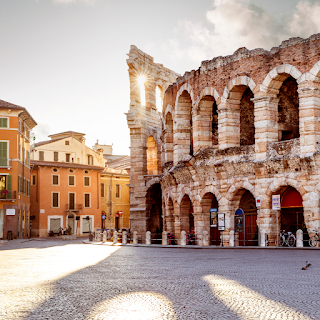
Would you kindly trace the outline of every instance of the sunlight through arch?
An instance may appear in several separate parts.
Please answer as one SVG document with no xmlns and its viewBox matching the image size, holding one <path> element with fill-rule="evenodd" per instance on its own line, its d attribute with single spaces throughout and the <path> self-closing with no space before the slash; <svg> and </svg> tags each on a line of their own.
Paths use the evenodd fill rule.
<svg viewBox="0 0 320 320">
<path fill-rule="evenodd" d="M 146 105 L 145 92 L 145 87 L 146 77 L 144 75 L 140 75 L 139 77 L 138 75 L 138 80 L 140 91 L 140 93 L 141 105 L 145 106 Z"/>
</svg>

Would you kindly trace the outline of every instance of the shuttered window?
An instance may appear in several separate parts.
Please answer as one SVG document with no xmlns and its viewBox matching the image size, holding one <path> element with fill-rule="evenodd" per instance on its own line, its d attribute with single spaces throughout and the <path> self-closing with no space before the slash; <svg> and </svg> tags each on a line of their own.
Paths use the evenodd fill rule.
<svg viewBox="0 0 320 320">
<path fill-rule="evenodd" d="M 84 177 L 84 186 L 90 186 L 90 177 Z"/>
<path fill-rule="evenodd" d="M 85 194 L 85 206 L 86 208 L 90 208 L 90 194 Z"/>
<path fill-rule="evenodd" d="M 69 176 L 69 184 L 70 186 L 74 186 L 75 184 L 75 176 Z"/>
<path fill-rule="evenodd" d="M 8 164 L 8 147 L 7 149 L 8 143 L 6 142 L 0 142 L 0 166 L 7 166 Z"/>
<path fill-rule="evenodd" d="M 101 183 L 101 197 L 104 197 L 105 195 L 105 184 L 103 183 Z"/>
<path fill-rule="evenodd" d="M 54 161 L 58 161 L 58 152 L 54 152 Z"/>
<path fill-rule="evenodd" d="M 42 161 L 44 160 L 44 151 L 39 151 L 39 160 Z"/>
<path fill-rule="evenodd" d="M 8 119 L 6 118 L 0 118 L 0 127 L 5 128 L 9 127 L 8 126 Z"/>
<path fill-rule="evenodd" d="M 59 176 L 57 175 L 52 175 L 52 184 L 54 185 L 58 185 L 59 183 Z"/>
<path fill-rule="evenodd" d="M 59 193 L 52 193 L 52 207 L 59 207 Z"/>
</svg>

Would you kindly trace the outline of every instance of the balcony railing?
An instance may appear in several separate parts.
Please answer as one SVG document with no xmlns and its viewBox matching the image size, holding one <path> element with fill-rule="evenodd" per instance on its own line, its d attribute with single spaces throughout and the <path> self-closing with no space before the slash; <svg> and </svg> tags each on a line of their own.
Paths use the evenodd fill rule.
<svg viewBox="0 0 320 320">
<path fill-rule="evenodd" d="M 81 204 L 66 204 L 66 210 L 68 211 L 70 210 L 79 211 L 83 209 L 83 205 Z"/>
<path fill-rule="evenodd" d="M 0 201 L 9 201 L 7 200 L 11 201 L 16 199 L 16 191 L 2 190 L 0 192 Z"/>
</svg>

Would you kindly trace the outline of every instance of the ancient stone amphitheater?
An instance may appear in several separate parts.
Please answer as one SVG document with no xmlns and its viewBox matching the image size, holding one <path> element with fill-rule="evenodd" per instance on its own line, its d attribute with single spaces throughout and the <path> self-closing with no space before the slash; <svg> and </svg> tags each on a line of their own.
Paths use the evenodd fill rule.
<svg viewBox="0 0 320 320">
<path fill-rule="evenodd" d="M 240 48 L 232 55 L 203 61 L 199 69 L 188 72 L 181 76 L 157 63 L 151 57 L 134 46 L 130 49 L 128 61 L 130 84 L 130 109 L 127 114 L 127 120 L 130 131 L 131 145 L 130 218 L 132 231 L 137 231 L 144 239 L 146 231 L 151 231 L 155 240 L 158 233 L 168 232 L 179 243 L 181 231 L 195 233 L 196 242 L 202 240 L 204 235 L 209 235 L 211 245 L 256 245 L 261 232 L 268 234 L 269 245 L 273 245 L 278 230 L 295 232 L 300 228 L 304 233 L 305 244 L 310 235 L 320 227 L 319 195 L 320 189 L 320 33 L 307 39 L 292 38 L 269 50 Z M 280 210 L 273 210 L 272 195 L 280 195 Z M 224 213 L 219 217 L 225 219 L 225 228 L 216 226 L 217 213 Z M 161 110 L 156 108 L 161 101 Z M 146 77 L 141 83 L 141 75 Z"/>
</svg>

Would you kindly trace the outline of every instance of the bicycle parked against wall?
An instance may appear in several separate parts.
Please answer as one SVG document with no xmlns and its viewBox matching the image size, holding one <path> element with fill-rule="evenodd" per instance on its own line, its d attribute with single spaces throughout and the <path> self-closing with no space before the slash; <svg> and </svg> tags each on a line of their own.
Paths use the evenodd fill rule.
<svg viewBox="0 0 320 320">
<path fill-rule="evenodd" d="M 279 235 L 279 245 L 281 246 L 285 246 L 292 247 L 294 246 L 296 242 L 296 238 L 293 233 L 289 231 L 290 232 L 286 233 L 285 230 L 282 230 Z M 276 246 L 278 246 L 278 243 L 276 239 Z"/>
<path fill-rule="evenodd" d="M 313 247 L 315 247 L 319 242 L 320 244 L 320 234 L 316 231 L 314 229 L 315 235 L 311 236 L 309 240 L 309 245 Z"/>
</svg>

